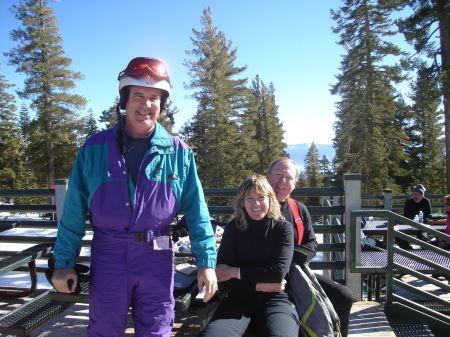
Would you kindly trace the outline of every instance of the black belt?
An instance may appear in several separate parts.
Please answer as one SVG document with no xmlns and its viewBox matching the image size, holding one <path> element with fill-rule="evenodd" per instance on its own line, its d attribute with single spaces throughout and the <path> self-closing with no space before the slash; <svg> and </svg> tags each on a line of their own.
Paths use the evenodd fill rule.
<svg viewBox="0 0 450 337">
<path fill-rule="evenodd" d="M 151 230 L 143 232 L 135 233 L 120 233 L 115 231 L 107 230 L 107 231 L 99 229 L 100 228 L 95 228 L 94 231 L 101 234 L 109 236 L 112 239 L 116 239 L 125 241 L 130 242 L 150 242 L 155 238 L 161 235 L 159 231 Z"/>
<path fill-rule="evenodd" d="M 135 233 L 134 232 L 135 236 L 135 242 L 149 242 L 154 238 L 153 231 L 145 231 L 147 232 Z M 129 233 L 132 234 L 134 233 Z"/>
</svg>

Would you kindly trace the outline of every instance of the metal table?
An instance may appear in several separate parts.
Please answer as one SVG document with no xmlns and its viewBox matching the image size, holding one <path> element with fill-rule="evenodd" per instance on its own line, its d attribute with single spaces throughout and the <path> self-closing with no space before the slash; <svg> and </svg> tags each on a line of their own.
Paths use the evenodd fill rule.
<svg viewBox="0 0 450 337">
<path fill-rule="evenodd" d="M 387 220 L 376 220 L 370 221 L 368 220 L 365 227 L 361 229 L 365 236 L 376 235 L 382 236 L 384 241 L 386 241 L 387 231 Z M 403 224 L 396 224 L 396 229 L 406 234 L 412 235 L 421 233 L 422 231 L 412 226 Z M 445 233 L 446 225 L 430 225 L 424 224 L 431 228 Z"/>
<path fill-rule="evenodd" d="M 361 254 L 361 264 L 365 267 L 386 267 L 388 264 L 387 257 L 388 259 L 388 251 L 363 251 Z M 432 274 L 437 273 L 436 269 L 429 265 L 417 261 L 400 254 L 394 253 L 394 262 L 400 265 L 425 274 Z M 450 270 L 450 259 L 437 253 L 428 250 L 416 249 L 408 252 L 426 260 L 439 265 Z M 375 300 L 380 301 L 380 292 L 381 288 L 380 283 L 380 276 L 384 275 L 386 274 L 379 271 L 375 271 L 373 272 L 366 272 L 363 274 L 367 275 L 367 285 L 368 289 L 367 294 L 369 302 L 372 298 L 372 291 L 375 295 Z M 399 272 L 393 269 L 393 273 Z"/>
</svg>

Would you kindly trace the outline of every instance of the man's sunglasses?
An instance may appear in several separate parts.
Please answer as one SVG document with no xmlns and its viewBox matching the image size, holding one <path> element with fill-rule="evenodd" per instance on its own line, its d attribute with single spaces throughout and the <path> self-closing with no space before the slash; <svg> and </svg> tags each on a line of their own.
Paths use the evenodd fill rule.
<svg viewBox="0 0 450 337">
<path fill-rule="evenodd" d="M 141 78 L 147 75 L 151 78 L 161 80 L 165 79 L 170 83 L 168 74 L 165 65 L 161 61 L 151 58 L 139 57 L 130 61 L 126 69 L 120 72 L 118 79 L 119 80 L 127 76 L 134 78 Z"/>
</svg>

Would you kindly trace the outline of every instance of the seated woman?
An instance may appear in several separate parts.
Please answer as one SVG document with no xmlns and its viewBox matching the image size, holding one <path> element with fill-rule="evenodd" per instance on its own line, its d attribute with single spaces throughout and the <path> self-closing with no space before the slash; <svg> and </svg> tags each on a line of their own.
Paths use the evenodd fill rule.
<svg viewBox="0 0 450 337">
<path fill-rule="evenodd" d="M 298 314 L 288 295 L 285 291 L 285 278 L 291 264 L 294 246 L 292 225 L 286 221 L 282 220 L 279 205 L 274 192 L 264 176 L 260 175 L 253 175 L 245 180 L 239 188 L 234 207 L 235 210 L 233 220 L 226 226 L 218 254 L 216 273 L 220 290 L 227 290 L 228 294 L 220 302 L 211 320 L 199 336 L 243 336 L 251 321 L 257 336 L 298 336 L 299 326 Z"/>
<path fill-rule="evenodd" d="M 446 195 L 444 198 L 444 201 L 446 213 L 446 219 L 438 220 L 434 220 L 428 219 L 428 224 L 435 225 L 442 224 L 446 224 L 446 227 L 445 234 L 450 235 L 450 195 Z M 431 243 L 445 250 L 450 250 L 450 242 L 445 240 L 435 240 L 431 242 Z"/>
</svg>

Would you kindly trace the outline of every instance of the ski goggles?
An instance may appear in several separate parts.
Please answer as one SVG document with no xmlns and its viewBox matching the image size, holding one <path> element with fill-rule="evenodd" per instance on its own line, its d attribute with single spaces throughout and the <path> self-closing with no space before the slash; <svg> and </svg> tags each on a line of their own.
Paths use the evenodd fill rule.
<svg viewBox="0 0 450 337">
<path fill-rule="evenodd" d="M 169 77 L 165 65 L 160 61 L 156 59 L 143 57 L 139 57 L 130 61 L 126 69 L 119 73 L 118 80 L 120 80 L 127 76 L 134 78 L 141 78 L 145 76 L 149 76 L 151 78 L 161 80 L 166 80 L 170 83 Z"/>
</svg>

